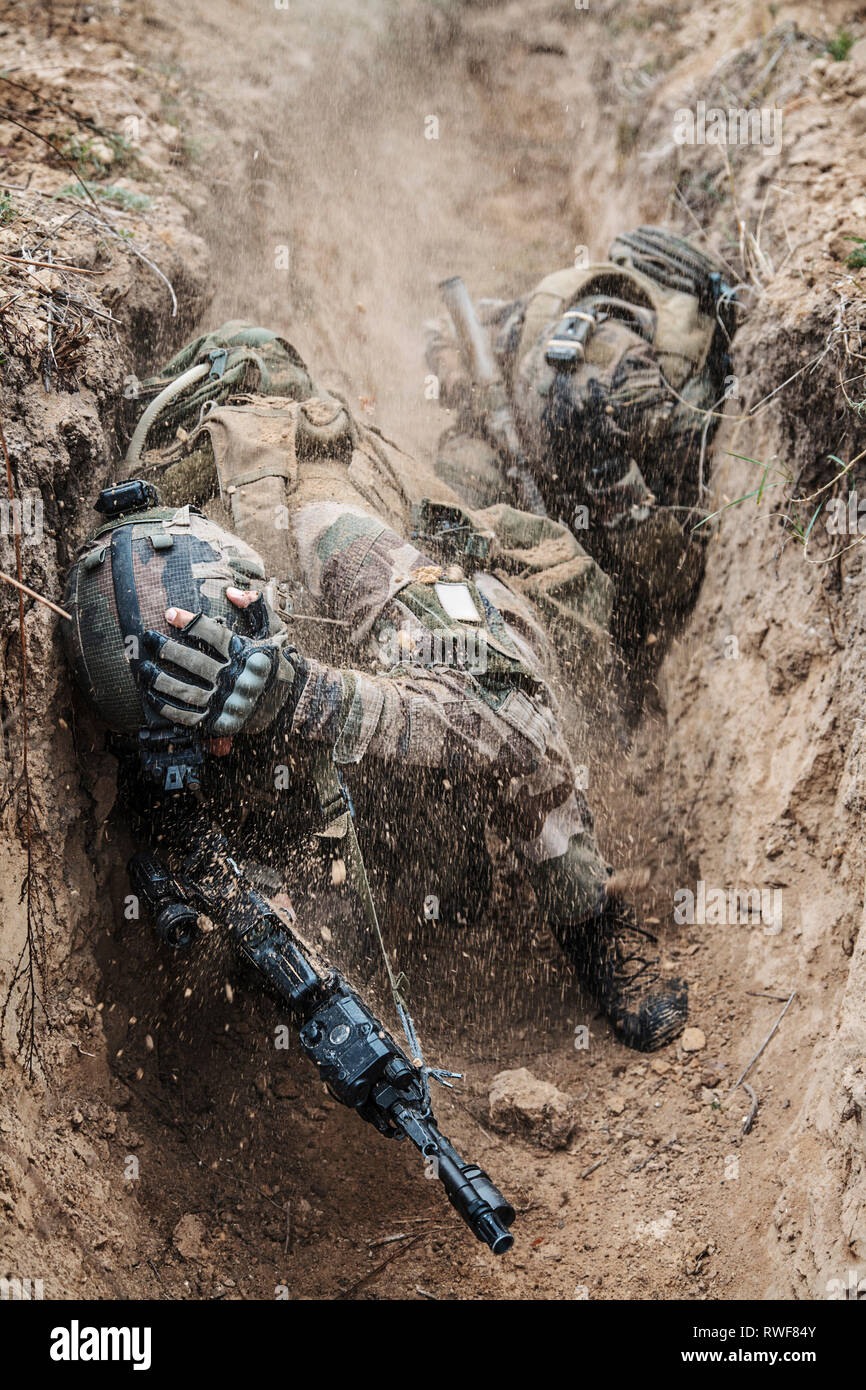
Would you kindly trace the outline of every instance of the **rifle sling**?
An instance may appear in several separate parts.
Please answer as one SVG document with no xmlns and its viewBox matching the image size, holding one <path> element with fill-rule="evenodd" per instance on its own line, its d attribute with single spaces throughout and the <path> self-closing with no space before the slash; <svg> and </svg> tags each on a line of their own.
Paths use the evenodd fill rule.
<svg viewBox="0 0 866 1390">
<path fill-rule="evenodd" d="M 395 976 L 386 948 L 360 845 L 357 838 L 352 813 L 336 767 L 326 749 L 316 759 L 314 769 L 315 784 L 322 812 L 326 820 L 326 826 L 322 834 L 330 838 L 344 838 L 346 842 L 346 860 L 353 888 L 360 901 L 368 924 L 380 948 L 395 1005 L 402 1020 L 407 1011 L 407 1005 L 401 993 L 407 982 L 402 972 Z"/>
</svg>

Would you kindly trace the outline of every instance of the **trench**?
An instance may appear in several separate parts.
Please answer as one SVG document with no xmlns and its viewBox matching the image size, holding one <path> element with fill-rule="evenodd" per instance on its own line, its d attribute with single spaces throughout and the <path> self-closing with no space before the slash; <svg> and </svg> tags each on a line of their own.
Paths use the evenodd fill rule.
<svg viewBox="0 0 866 1390">
<path fill-rule="evenodd" d="M 136 1252 L 124 1275 L 129 1291 L 175 1297 L 336 1298 L 538 1299 L 809 1296 L 861 1236 L 856 1191 L 831 1176 L 815 1201 L 785 1163 L 853 1169 L 814 1081 L 817 1057 L 831 1092 L 842 1066 L 820 1051 L 841 1009 L 851 1067 L 863 1052 L 856 981 L 859 858 L 839 887 L 824 856 L 818 878 L 827 921 L 812 922 L 802 887 L 818 860 L 835 795 L 821 762 L 788 817 L 777 765 L 791 748 L 816 764 L 808 701 L 785 662 L 790 587 L 806 586 L 787 551 L 768 558 L 744 522 L 734 541 L 714 540 L 695 618 L 646 687 L 641 717 L 578 732 L 577 759 L 590 765 L 600 839 L 611 860 L 651 871 L 638 908 L 661 927 L 666 962 L 690 978 L 693 1022 L 706 1037 L 697 1056 L 674 1049 L 655 1059 L 624 1052 L 584 1003 L 509 879 L 511 923 L 477 941 L 444 944 L 428 923 L 400 944 L 425 965 L 415 969 L 427 1049 L 467 1078 L 439 1107 L 443 1129 L 492 1174 L 518 1207 L 519 1244 L 501 1261 L 471 1243 L 403 1148 L 381 1142 L 317 1091 L 301 1059 L 273 1049 L 273 1012 L 235 980 L 225 954 L 167 969 L 146 933 L 124 925 L 97 941 L 106 1053 L 125 1090 L 120 1133 L 142 1169 L 133 1204 L 104 1193 L 105 1214 Z M 210 252 L 208 326 L 239 316 L 284 331 L 324 385 L 336 385 L 411 452 L 430 454 L 444 421 L 426 395 L 421 322 L 439 312 L 437 281 L 460 272 L 474 293 L 511 298 L 586 245 L 598 257 L 618 229 L 670 217 L 670 181 L 648 178 L 632 151 L 641 92 L 641 44 L 661 52 L 687 13 L 655 14 L 650 37 L 617 16 L 532 4 L 263 3 L 191 0 L 181 18 L 158 0 L 123 35 L 132 50 L 159 55 L 182 85 L 177 113 L 190 154 L 193 222 Z M 746 886 L 759 880 L 765 815 L 790 838 L 796 822 L 805 838 L 786 873 L 798 926 L 775 943 L 736 923 L 715 935 L 701 922 L 672 923 L 675 887 L 707 879 Z M 486 1093 L 496 1071 L 523 1066 L 576 1098 L 580 1113 L 574 1142 L 553 1153 L 489 1128 Z M 795 983 L 802 995 L 760 1070 L 760 1120 L 745 1138 L 738 1108 L 719 1104 Z M 725 497 L 748 488 L 748 468 L 720 459 L 777 447 L 791 420 L 773 418 L 763 431 L 724 426 L 713 452 Z M 836 406 L 823 378 L 803 404 L 802 455 L 821 452 Z M 720 663 L 724 634 L 739 631 L 755 688 L 748 700 Z M 767 392 L 779 383 L 774 364 L 758 363 L 757 330 L 737 359 Z M 759 683 L 765 660 L 785 704 L 781 738 Z M 115 827 L 109 898 L 123 901 L 124 828 Z M 715 26 L 707 60 L 724 51 L 724 22 L 711 4 L 702 17 Z M 383 1238 L 412 1234 L 395 1261 L 379 1268 Z M 802 330 L 803 353 L 821 342 L 830 309 Z M 843 728 L 863 686 L 849 673 Z M 802 347 L 789 323 L 778 364 Z M 750 20 L 738 11 L 736 39 L 751 42 Z M 832 601 L 799 587 L 804 607 Z M 591 1030 L 591 1048 L 575 1045 L 581 1024 Z M 761 729 L 758 749 L 749 740 L 747 722 Z M 776 654 L 759 656 L 767 629 Z M 829 664 L 820 679 L 845 682 Z"/>
</svg>

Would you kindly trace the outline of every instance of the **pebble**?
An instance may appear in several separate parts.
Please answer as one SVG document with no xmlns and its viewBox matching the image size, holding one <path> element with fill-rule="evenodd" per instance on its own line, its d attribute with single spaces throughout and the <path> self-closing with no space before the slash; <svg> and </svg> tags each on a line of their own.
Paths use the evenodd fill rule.
<svg viewBox="0 0 866 1390">
<path fill-rule="evenodd" d="M 201 1220 L 198 1216 L 192 1213 L 188 1213 L 179 1220 L 174 1229 L 172 1237 L 172 1243 L 179 1254 L 185 1259 L 200 1259 L 206 1254 L 204 1246 L 206 1236 L 205 1229 Z"/>
</svg>

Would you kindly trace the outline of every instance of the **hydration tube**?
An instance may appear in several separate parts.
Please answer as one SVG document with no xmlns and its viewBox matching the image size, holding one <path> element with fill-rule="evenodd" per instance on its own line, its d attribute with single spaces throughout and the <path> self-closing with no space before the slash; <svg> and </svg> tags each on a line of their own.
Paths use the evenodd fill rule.
<svg viewBox="0 0 866 1390">
<path fill-rule="evenodd" d="M 172 399 L 189 386 L 211 372 L 213 365 L 209 362 L 203 362 L 196 365 L 180 375 L 160 392 L 145 410 L 138 423 L 129 445 L 125 460 L 127 467 L 134 468 L 138 463 L 150 429 L 159 414 Z"/>
</svg>

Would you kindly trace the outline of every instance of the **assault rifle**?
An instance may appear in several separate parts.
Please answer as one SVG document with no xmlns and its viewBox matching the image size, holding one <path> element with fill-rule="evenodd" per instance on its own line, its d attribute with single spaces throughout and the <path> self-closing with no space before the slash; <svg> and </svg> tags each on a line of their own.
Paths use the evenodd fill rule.
<svg viewBox="0 0 866 1390">
<path fill-rule="evenodd" d="M 472 302 L 462 278 L 455 276 L 440 283 L 440 291 L 453 323 L 464 364 L 473 386 L 480 394 L 485 426 L 495 446 L 506 461 L 506 476 L 513 482 L 522 508 L 542 517 L 548 516 L 540 491 L 521 447 L 507 394 L 488 341 L 479 322 Z"/>
<path fill-rule="evenodd" d="M 465 1161 L 439 1130 L 430 1105 L 428 1075 L 437 1076 L 405 1053 L 359 995 L 338 971 L 323 968 L 293 930 L 288 920 L 257 891 L 234 861 L 224 834 L 212 824 L 198 818 L 184 833 L 186 851 L 177 873 L 150 851 L 134 855 L 128 866 L 133 889 L 144 901 L 159 935 L 171 948 L 189 947 L 198 932 L 198 917 L 201 913 L 228 930 L 243 961 L 253 968 L 263 985 L 292 1016 L 303 1049 L 334 1096 L 387 1137 L 410 1139 L 444 1186 L 449 1200 L 477 1238 L 499 1255 L 511 1248 L 514 1210 L 479 1166 Z"/>
</svg>

